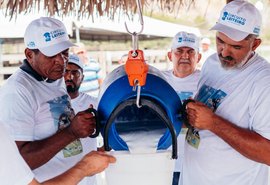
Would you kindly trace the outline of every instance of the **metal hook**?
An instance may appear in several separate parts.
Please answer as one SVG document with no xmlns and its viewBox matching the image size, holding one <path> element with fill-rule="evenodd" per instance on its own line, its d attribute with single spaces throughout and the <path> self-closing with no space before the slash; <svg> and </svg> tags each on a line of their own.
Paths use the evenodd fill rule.
<svg viewBox="0 0 270 185">
<path fill-rule="evenodd" d="M 140 105 L 140 97 L 141 87 L 142 86 L 138 85 L 137 91 L 136 104 L 139 109 L 140 107 L 141 109 L 142 105 Z"/>
<path fill-rule="evenodd" d="M 138 32 L 133 32 L 129 31 L 128 27 L 127 26 L 126 21 L 125 23 L 125 27 L 127 31 L 130 35 L 138 35 L 142 33 L 144 26 L 144 24 L 142 12 L 142 7 L 141 2 L 140 0 L 136 0 L 136 3 L 139 11 L 139 15 L 141 27 L 141 30 L 137 33 Z"/>
<path fill-rule="evenodd" d="M 134 81 L 133 91 L 136 91 L 136 87 L 137 87 L 137 91 L 136 102 L 137 107 L 140 108 L 143 106 L 141 105 L 140 104 L 140 97 L 141 87 L 138 80 L 136 78 Z"/>
<path fill-rule="evenodd" d="M 141 2 L 140 0 L 136 0 L 136 2 L 139 12 L 139 17 L 141 26 L 141 30 L 138 32 L 131 32 L 128 28 L 126 23 L 125 21 L 125 26 L 126 30 L 132 37 L 132 41 L 133 51 L 132 56 L 135 57 L 137 56 L 136 50 L 138 49 L 138 35 L 141 34 L 144 28 L 144 24 L 142 12 L 142 7 Z"/>
</svg>

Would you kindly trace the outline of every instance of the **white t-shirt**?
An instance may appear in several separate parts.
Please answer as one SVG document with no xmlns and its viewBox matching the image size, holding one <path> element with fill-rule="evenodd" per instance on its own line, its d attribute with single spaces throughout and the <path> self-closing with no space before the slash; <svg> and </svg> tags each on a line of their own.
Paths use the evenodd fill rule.
<svg viewBox="0 0 270 185">
<path fill-rule="evenodd" d="M 87 94 L 80 92 L 79 96 L 74 99 L 71 99 L 71 105 L 74 110 L 74 111 L 77 115 L 78 112 L 86 110 L 88 108 L 91 103 L 96 110 L 97 106 L 97 98 L 91 96 Z M 82 152 L 85 154 L 91 152 L 89 151 L 97 150 L 97 142 L 96 138 L 88 138 L 90 137 L 81 139 L 84 151 Z M 92 177 L 87 177 L 83 179 L 80 183 L 80 185 L 84 185 L 82 184 L 88 185 L 92 185 L 96 184 L 96 177 L 94 176 L 90 176 Z"/>
<path fill-rule="evenodd" d="M 0 134 L 1 140 L 0 144 L 1 148 L 0 157 L 0 178 L 1 176 L 0 183 L 2 185 L 26 185 L 30 183 L 34 178 L 34 175 L 23 159 L 20 155 L 17 147 L 15 143 L 10 137 L 5 129 L 1 123 L 0 126 Z"/>
<path fill-rule="evenodd" d="M 270 98 L 270 64 L 255 53 L 255 55 L 240 69 L 226 70 L 221 67 L 217 54 L 209 57 L 202 70 L 201 74 L 201 78 L 199 82 L 199 91 L 195 98 L 204 103 L 210 107 L 213 107 L 213 100 L 216 100 L 217 108 L 215 113 L 240 127 L 251 130 L 270 140 L 270 116 L 269 112 Z M 224 141 L 213 133 L 207 130 L 199 130 L 200 138 L 200 143 L 197 150 L 185 142 L 185 151 L 182 180 L 184 185 L 194 185 L 196 184 L 205 185 L 267 185 L 268 177 L 268 166 L 249 159 L 243 156 Z"/>
<path fill-rule="evenodd" d="M 1 102 L 0 107 L 1 115 L 0 120 L 8 129 L 15 141 L 31 141 L 40 140 L 52 136 L 60 129 L 70 124 L 70 118 L 74 113 L 71 108 L 69 96 L 67 94 L 64 80 L 62 79 L 49 83 L 44 81 L 38 81 L 38 80 L 21 69 L 20 69 L 14 73 L 1 88 L 0 95 Z M 72 142 L 59 152 L 50 160 L 45 164 L 33 171 L 37 180 L 41 182 L 61 174 L 73 166 L 87 153 L 89 145 L 84 143 L 84 141 L 79 139 Z"/>
<path fill-rule="evenodd" d="M 78 112 L 86 110 L 88 107 L 89 109 L 89 107 L 91 103 L 96 110 L 97 106 L 97 98 L 89 95 L 85 93 L 79 92 L 79 96 L 74 99 L 71 99 L 71 103 L 72 107 L 73 108 L 75 113 L 77 114 Z"/>
<path fill-rule="evenodd" d="M 195 70 L 192 74 L 184 78 L 181 78 L 177 77 L 173 74 L 173 70 L 163 71 L 164 76 L 166 77 L 167 81 L 174 89 L 176 91 L 182 102 L 187 99 L 189 98 L 193 98 L 197 91 L 197 87 L 199 79 L 200 74 L 200 70 Z M 175 172 L 181 172 L 182 170 L 182 164 L 184 153 L 184 149 L 185 137 L 187 130 L 187 128 L 182 128 L 180 134 L 179 134 L 177 139 L 178 151 L 178 159 L 176 160 L 175 167 Z"/>
</svg>

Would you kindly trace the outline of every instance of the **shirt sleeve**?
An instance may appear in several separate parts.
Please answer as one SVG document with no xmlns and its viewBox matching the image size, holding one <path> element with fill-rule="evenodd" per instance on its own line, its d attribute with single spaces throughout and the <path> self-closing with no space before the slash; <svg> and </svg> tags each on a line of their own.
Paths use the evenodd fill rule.
<svg viewBox="0 0 270 185">
<path fill-rule="evenodd" d="M 253 130 L 264 137 L 268 139 L 270 139 L 270 116 L 269 112 L 270 98 L 270 87 L 269 80 L 270 82 L 270 77 L 269 75 L 262 78 L 263 79 L 257 81 L 254 88 L 253 87 L 253 92 L 251 92 L 251 96 L 252 96 L 249 109 L 251 118 L 250 123 L 251 130 Z"/>
<path fill-rule="evenodd" d="M 12 85 L 11 86 L 7 86 L 1 90 L 0 98 L 1 100 L 0 109 L 1 115 L 0 120 L 8 129 L 8 130 L 15 140 L 22 141 L 32 141 L 33 139 L 34 126 L 35 114 L 33 110 L 36 109 L 33 99 L 33 96 L 29 90 L 17 84 L 16 86 Z"/>
<path fill-rule="evenodd" d="M 1 122 L 0 125 L 0 134 L 1 140 L 0 144 L 1 148 L 0 157 L 0 163 L 1 185 L 24 185 L 28 184 L 33 180 L 34 176 L 31 170 L 23 159 L 19 153 L 19 152 L 15 143 L 7 133 Z"/>
</svg>

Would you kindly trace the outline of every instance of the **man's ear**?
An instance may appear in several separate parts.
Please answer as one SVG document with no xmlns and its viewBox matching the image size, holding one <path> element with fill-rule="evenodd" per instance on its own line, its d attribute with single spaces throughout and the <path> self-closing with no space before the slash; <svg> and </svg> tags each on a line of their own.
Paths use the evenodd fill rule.
<svg viewBox="0 0 270 185">
<path fill-rule="evenodd" d="M 28 48 L 26 48 L 24 52 L 26 57 L 29 62 L 31 62 L 34 56 L 34 52 Z"/>
<path fill-rule="evenodd" d="M 199 63 L 201 59 L 202 56 L 201 53 L 198 53 L 198 58 L 197 63 Z"/>
<path fill-rule="evenodd" d="M 171 62 L 172 60 L 172 51 L 169 51 L 167 54 L 167 56 Z"/>
<path fill-rule="evenodd" d="M 252 50 L 253 51 L 257 50 L 256 49 L 261 43 L 262 42 L 261 39 L 257 38 L 256 38 L 253 43 Z"/>
</svg>

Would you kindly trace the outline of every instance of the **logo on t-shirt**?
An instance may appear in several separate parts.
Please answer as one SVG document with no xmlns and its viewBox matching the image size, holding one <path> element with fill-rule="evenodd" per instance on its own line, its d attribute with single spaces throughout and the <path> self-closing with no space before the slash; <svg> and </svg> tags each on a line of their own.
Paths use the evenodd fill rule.
<svg viewBox="0 0 270 185">
<path fill-rule="evenodd" d="M 51 113 L 54 119 L 54 124 L 58 131 L 62 130 L 71 124 L 71 122 L 74 116 L 74 111 L 71 106 L 68 96 L 69 95 L 63 95 L 63 96 L 55 98 L 55 99 L 48 101 L 50 108 Z M 81 141 L 78 139 L 69 144 L 62 150 L 63 152 L 63 156 L 65 157 L 69 157 L 80 154 L 83 151 Z"/>
<path fill-rule="evenodd" d="M 196 97 L 196 101 L 197 100 L 203 103 L 213 110 L 216 110 L 219 105 L 220 105 L 222 100 L 226 97 L 227 94 L 221 90 L 219 89 L 215 89 L 209 86 L 205 85 L 203 85 L 200 89 Z"/>
<path fill-rule="evenodd" d="M 193 92 L 187 92 L 189 91 L 184 92 L 186 91 L 180 91 L 182 92 L 178 92 L 178 96 L 179 96 L 182 103 L 183 103 L 183 101 L 193 97 Z"/>
</svg>

